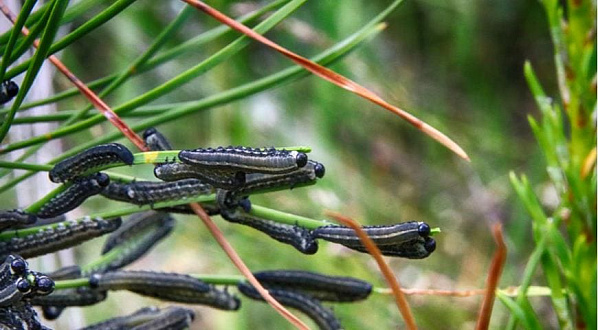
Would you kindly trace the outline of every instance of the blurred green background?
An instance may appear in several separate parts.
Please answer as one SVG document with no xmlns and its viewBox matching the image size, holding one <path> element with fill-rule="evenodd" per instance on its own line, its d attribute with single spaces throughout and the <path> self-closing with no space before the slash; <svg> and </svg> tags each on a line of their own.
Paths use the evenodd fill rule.
<svg viewBox="0 0 598 330">
<path fill-rule="evenodd" d="M 472 158 L 469 164 L 395 116 L 313 75 L 225 106 L 210 109 L 157 127 L 178 148 L 227 145 L 268 146 L 310 145 L 314 150 L 309 157 L 326 164 L 326 176 L 316 186 L 253 197 L 255 203 L 314 218 L 323 218 L 323 210 L 335 210 L 367 224 L 386 224 L 412 220 L 425 221 L 443 231 L 436 238 L 439 248 L 425 260 L 388 260 L 404 288 L 459 290 L 483 288 L 494 246 L 488 225 L 493 221 L 503 222 L 509 253 L 500 288 L 517 284 L 532 247 L 530 221 L 514 196 L 508 177 L 509 170 L 527 174 L 534 183 L 547 182 L 542 158 L 525 116 L 538 113 L 522 74 L 524 60 L 530 60 L 549 95 L 557 95 L 552 47 L 543 10 L 537 1 L 450 0 L 446 1 L 407 0 L 385 20 L 389 27 L 332 68 L 437 128 L 459 143 Z M 183 4 L 175 1 L 139 1 L 107 24 L 67 48 L 61 55 L 66 64 L 86 82 L 125 68 L 177 14 Z M 385 286 L 371 257 L 321 243 L 318 255 L 302 256 L 292 248 L 267 239 L 263 234 L 214 218 L 252 270 L 291 268 L 358 277 Z M 344 0 L 340 1 L 310 1 L 266 36 L 303 56 L 312 56 L 354 32 L 388 5 L 387 1 Z M 212 238 L 193 216 L 177 216 L 178 224 L 174 234 L 131 268 L 210 274 L 238 274 Z M 243 84 L 290 66 L 290 61 L 262 45 L 254 44 L 202 76 L 153 104 L 196 100 Z M 456 298 L 431 296 L 412 296 L 408 298 L 421 329 L 472 328 L 482 297 Z M 107 99 L 109 104 L 119 104 L 149 90 L 226 46 L 238 35 L 230 35 L 133 79 Z M 265 304 L 245 300 L 239 314 L 200 308 L 194 328 L 214 329 L 285 328 L 292 327 Z M 391 297 L 375 293 L 365 302 L 335 305 L 333 309 L 347 329 L 392 329 L 403 324 Z M 84 309 L 87 323 L 137 310 L 141 306 L 158 302 L 117 293 L 100 305 Z M 214 19 L 197 12 L 164 48 L 172 47 L 218 24 Z M 260 6 L 261 2 L 215 1 L 209 4 L 234 17 Z M 531 301 L 548 328 L 556 326 L 556 318 L 548 307 L 549 298 L 535 298 Z M 65 139 L 67 148 L 86 138 L 114 130 L 107 123 L 88 132 Z M 100 243 L 95 241 L 76 249 L 79 260 L 93 260 Z M 554 207 L 556 196 L 550 185 L 536 184 L 546 208 Z M 497 301 L 491 325 L 497 329 L 506 322 L 508 312 Z M 79 109 L 86 104 L 82 98 L 59 102 L 59 109 Z M 99 198 L 85 205 L 100 209 L 119 206 Z M 58 91 L 70 87 L 63 77 L 56 75 L 54 85 Z M 134 175 L 151 178 L 151 167 Z M 85 22 L 85 16 L 74 21 L 71 28 Z"/>
</svg>

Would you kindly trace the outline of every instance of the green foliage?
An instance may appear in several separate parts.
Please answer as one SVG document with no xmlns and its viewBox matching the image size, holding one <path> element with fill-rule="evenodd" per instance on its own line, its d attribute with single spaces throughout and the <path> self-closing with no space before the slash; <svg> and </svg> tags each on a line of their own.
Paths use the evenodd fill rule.
<svg viewBox="0 0 598 330">
<path fill-rule="evenodd" d="M 595 4 L 590 1 L 570 2 L 566 8 L 567 16 L 562 15 L 564 11 L 557 1 L 544 1 L 555 51 L 555 61 L 561 101 L 557 102 L 547 96 L 529 62 L 525 64 L 524 73 L 541 114 L 541 119 L 528 118 L 534 134 L 545 157 L 546 170 L 559 197 L 559 205 L 547 215 L 539 201 L 527 178 L 523 176 L 519 179 L 515 174 L 511 173 L 511 182 L 531 218 L 536 248 L 528 263 L 521 288 L 527 288 L 537 266 L 541 265 L 545 279 L 551 289 L 552 304 L 561 328 L 570 329 L 575 327 L 596 328 L 596 172 L 595 168 L 596 134 L 595 112 L 596 106 L 596 91 L 595 87 L 596 71 L 595 61 L 588 60 L 596 57 L 596 42 L 594 37 L 588 40 L 588 35 L 596 23 L 595 19 L 596 11 Z M 513 313 L 508 328 L 513 329 L 519 320 L 527 328 L 537 328 L 540 324 L 528 322 L 538 318 L 527 300 L 525 289 L 521 291 L 515 305 L 505 297 L 500 298 Z"/>
</svg>

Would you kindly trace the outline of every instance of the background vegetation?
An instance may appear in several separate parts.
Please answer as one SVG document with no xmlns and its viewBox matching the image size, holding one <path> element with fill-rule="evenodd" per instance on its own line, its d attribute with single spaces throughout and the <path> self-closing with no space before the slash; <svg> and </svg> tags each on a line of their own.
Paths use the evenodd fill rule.
<svg viewBox="0 0 598 330">
<path fill-rule="evenodd" d="M 545 167 L 552 164 L 545 159 L 547 147 L 540 148 L 526 117 L 530 114 L 541 122 L 546 111 L 539 111 L 523 73 L 524 62 L 530 61 L 545 93 L 560 102 L 554 51 L 546 10 L 539 1 L 406 1 L 386 18 L 387 29 L 332 67 L 448 134 L 468 152 L 472 160 L 470 165 L 394 116 L 341 89 L 312 76 L 224 105 L 208 109 L 156 127 L 178 148 L 227 145 L 269 146 L 308 145 L 314 149 L 310 157 L 326 164 L 326 177 L 315 187 L 255 197 L 256 203 L 319 219 L 325 209 L 335 210 L 368 224 L 382 224 L 416 219 L 442 229 L 436 252 L 426 260 L 389 260 L 404 287 L 454 290 L 483 288 L 494 245 L 488 228 L 491 221 L 503 222 L 510 254 L 499 287 L 518 286 L 539 234 L 532 234 L 532 218 L 520 197 L 536 193 L 539 207 L 549 214 L 563 209 L 563 187 L 555 187 Z M 109 22 L 68 46 L 59 56 L 83 81 L 91 81 L 126 69 L 177 16 L 183 5 L 175 1 L 137 1 Z M 344 0 L 340 1 L 310 1 L 269 33 L 268 37 L 300 54 L 311 57 L 353 33 L 389 5 L 389 1 Z M 265 239 L 261 234 L 217 220 L 226 235 L 252 270 L 292 268 L 355 276 L 384 286 L 371 258 L 322 244 L 316 256 L 301 256 L 291 248 Z M 223 253 L 192 216 L 177 216 L 178 224 L 174 234 L 131 268 L 210 274 L 238 274 Z M 201 76 L 152 102 L 158 104 L 198 100 L 255 80 L 292 65 L 289 60 L 253 42 L 248 47 Z M 229 33 L 133 79 L 104 99 L 115 107 L 155 87 L 225 47 L 239 35 Z M 481 298 L 415 296 L 409 298 L 420 328 L 465 328 L 473 326 Z M 595 1 L 581 1 L 584 24 L 577 33 L 588 37 L 591 65 L 580 84 L 588 83 L 582 117 L 589 119 L 573 167 L 577 169 L 595 144 L 596 50 Z M 200 308 L 196 328 L 277 328 L 289 326 L 266 305 L 246 301 L 238 314 Z M 378 294 L 363 303 L 336 306 L 335 311 L 348 329 L 369 328 L 389 329 L 402 323 L 390 297 Z M 589 248 L 583 267 L 595 270 L 589 279 L 595 326 L 596 276 L 596 177 L 594 168 L 584 184 L 589 230 L 562 231 L 568 247 L 585 231 Z M 142 304 L 157 304 L 132 295 L 116 293 L 106 303 L 83 310 L 87 323 L 136 310 Z M 202 13 L 193 12 L 180 29 L 162 47 L 168 50 L 220 23 Z M 549 295 L 530 299 L 542 327 L 573 326 L 559 323 Z M 65 150 L 116 130 L 106 123 L 61 140 Z M 61 28 L 58 35 L 65 34 L 91 19 L 112 1 L 97 1 Z M 210 1 L 211 5 L 235 17 L 264 4 L 262 2 Z M 100 242 L 93 241 L 75 249 L 76 260 L 93 261 Z M 527 192 L 517 195 L 508 176 L 510 172 L 525 174 L 531 183 Z M 496 303 L 491 326 L 503 328 L 514 311 Z M 86 107 L 87 103 L 81 96 L 57 102 L 59 112 Z M 98 197 L 84 205 L 88 211 L 120 206 Z M 12 208 L 19 203 L 13 189 L 2 193 L 1 208 Z M 58 92 L 72 87 L 62 76 L 54 75 L 53 88 Z M 556 115 L 563 125 L 565 149 L 572 131 L 566 118 Z M 533 285 L 550 286 L 539 269 L 533 276 Z M 150 166 L 134 176 L 152 178 Z M 571 300 L 572 312 L 583 314 Z M 127 123 L 134 124 L 142 119 L 126 118 Z M 122 305 L 124 299 L 140 302 Z M 565 283 L 572 279 L 558 273 Z M 75 316 L 65 316 L 74 325 Z M 19 141 L 13 134 L 8 142 Z"/>
</svg>

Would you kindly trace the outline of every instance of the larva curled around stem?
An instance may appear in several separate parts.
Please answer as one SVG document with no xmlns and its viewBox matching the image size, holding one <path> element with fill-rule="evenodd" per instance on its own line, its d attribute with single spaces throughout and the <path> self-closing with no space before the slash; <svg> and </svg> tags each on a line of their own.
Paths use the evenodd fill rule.
<svg viewBox="0 0 598 330">
<path fill-rule="evenodd" d="M 18 94 L 19 88 L 17 84 L 11 80 L 4 80 L 0 85 L 0 105 L 8 102 Z"/>
<path fill-rule="evenodd" d="M 103 173 L 96 173 L 92 175 L 75 179 L 72 184 L 63 191 L 51 199 L 41 207 L 37 214 L 38 218 L 50 218 L 59 216 L 74 209 L 84 202 L 86 199 L 103 191 L 110 181 L 109 177 Z"/>
<path fill-rule="evenodd" d="M 221 214 L 223 218 L 231 222 L 248 226 L 258 230 L 266 234 L 272 238 L 282 243 L 289 244 L 299 251 L 305 254 L 315 254 L 319 248 L 317 242 L 313 237 L 310 230 L 297 226 L 279 223 L 274 221 L 263 219 L 246 212 L 239 206 L 234 208 L 227 208 L 221 209 Z"/>
<path fill-rule="evenodd" d="M 34 224 L 38 218 L 35 215 L 27 213 L 19 209 L 13 210 L 0 210 L 0 231 L 9 228 L 19 226 L 24 226 Z"/>
<path fill-rule="evenodd" d="M 111 199 L 139 205 L 153 204 L 158 202 L 183 199 L 200 195 L 207 195 L 214 192 L 214 187 L 197 179 L 185 179 L 171 182 L 136 181 L 128 183 L 122 183 L 112 182 L 100 193 L 105 197 Z"/>
<path fill-rule="evenodd" d="M 220 170 L 213 169 L 213 170 L 196 167 L 191 165 L 173 162 L 174 163 L 162 163 L 157 165 L 154 169 L 154 175 L 158 178 L 165 181 L 174 181 L 191 178 L 200 180 L 217 188 L 228 189 L 235 189 L 241 186 L 245 183 L 245 173 L 240 171 Z"/>
<path fill-rule="evenodd" d="M 134 157 L 130 150 L 118 143 L 111 143 L 109 144 L 99 145 L 88 149 L 82 152 L 64 160 L 56 164 L 49 173 L 49 177 L 52 182 L 59 183 L 69 181 L 93 171 L 94 169 L 108 164 L 119 163 L 123 163 L 127 165 L 132 165 Z"/>
<path fill-rule="evenodd" d="M 279 150 L 272 148 L 266 148 L 234 147 L 230 146 L 228 147 L 219 147 L 215 149 L 209 148 L 206 149 L 200 148 L 192 150 L 181 150 L 178 155 L 181 162 L 201 168 L 234 171 L 240 171 L 246 173 L 268 173 L 270 174 L 290 172 L 306 165 L 308 158 L 305 153 L 295 151 Z"/>
<path fill-rule="evenodd" d="M 154 329 L 165 329 L 178 330 L 187 329 L 194 319 L 195 315 L 193 311 L 187 308 L 171 306 L 161 309 L 152 306 L 143 308 L 130 315 L 117 317 L 86 327 L 80 330 L 126 329 L 143 329 L 147 330 Z"/>
<path fill-rule="evenodd" d="M 372 291 L 372 285 L 365 281 L 349 277 L 333 276 L 320 274 L 312 272 L 295 270 L 273 270 L 269 271 L 254 272 L 254 276 L 259 280 L 261 284 L 268 288 L 273 288 L 291 291 L 296 291 L 315 298 L 321 301 L 350 302 L 366 299 Z"/>
<path fill-rule="evenodd" d="M 5 255 L 11 253 L 17 253 L 25 258 L 29 258 L 55 252 L 70 247 L 74 246 L 91 239 L 111 232 L 115 230 L 121 225 L 121 218 L 115 218 L 107 220 L 100 218 L 84 218 L 83 220 L 77 221 L 73 220 L 40 229 L 37 233 L 28 235 L 24 237 L 14 237 L 8 240 L 0 242 L 0 255 Z"/>
<path fill-rule="evenodd" d="M 394 245 L 406 242 L 422 237 L 428 237 L 430 233 L 430 228 L 428 224 L 421 222 L 412 221 L 388 225 L 364 226 L 362 228 L 368 235 L 376 245 L 380 246 L 385 245 Z M 328 225 L 314 229 L 313 234 L 315 238 L 337 243 L 349 247 L 363 247 L 362 243 L 353 229 L 349 227 L 338 225 Z"/>
<path fill-rule="evenodd" d="M 340 323 L 331 310 L 322 306 L 318 300 L 309 296 L 297 292 L 271 288 L 268 290 L 269 294 L 283 305 L 294 308 L 304 313 L 308 316 L 322 329 L 330 330 L 343 328 Z M 240 292 L 251 299 L 263 301 L 263 298 L 253 286 L 244 282 L 240 282 L 237 286 Z"/>
</svg>

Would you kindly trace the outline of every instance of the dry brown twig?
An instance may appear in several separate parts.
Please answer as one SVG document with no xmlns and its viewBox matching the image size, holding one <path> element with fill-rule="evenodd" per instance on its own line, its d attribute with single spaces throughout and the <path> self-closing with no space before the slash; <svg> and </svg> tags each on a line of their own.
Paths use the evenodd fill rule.
<svg viewBox="0 0 598 330">
<path fill-rule="evenodd" d="M 488 329 L 497 288 L 507 256 L 507 249 L 503 239 L 502 226 L 501 224 L 497 222 L 492 227 L 492 231 L 497 247 L 490 266 L 487 279 L 486 290 L 486 294 L 482 303 L 478 317 L 476 328 L 477 330 Z"/>
</svg>

